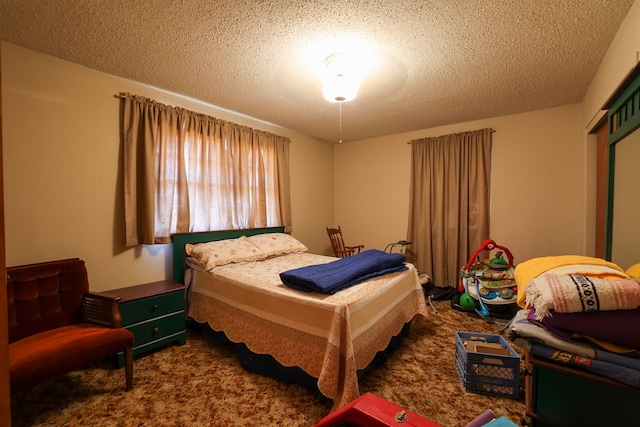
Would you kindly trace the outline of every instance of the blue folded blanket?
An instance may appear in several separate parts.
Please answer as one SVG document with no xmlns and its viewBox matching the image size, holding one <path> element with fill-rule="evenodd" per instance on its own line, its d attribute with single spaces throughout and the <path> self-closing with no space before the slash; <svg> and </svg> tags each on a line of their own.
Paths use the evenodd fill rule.
<svg viewBox="0 0 640 427">
<path fill-rule="evenodd" d="M 608 354 L 615 357 L 609 360 L 598 358 L 592 358 L 563 351 L 560 351 L 556 348 L 533 342 L 531 350 L 532 354 L 551 360 L 569 365 L 577 366 L 583 369 L 629 385 L 636 388 L 640 388 L 640 372 L 632 366 L 637 364 L 636 358 L 628 357 L 629 362 L 622 364 L 618 363 L 626 357 L 613 354 Z M 604 356 L 606 359 L 607 355 L 604 351 L 597 357 Z"/>
<path fill-rule="evenodd" d="M 280 278 L 285 286 L 302 291 L 333 294 L 337 291 L 357 284 L 371 278 L 398 271 L 402 271 L 408 269 L 404 263 L 406 259 L 404 254 L 396 253 L 391 254 L 375 249 L 371 249 L 355 255 L 327 263 L 308 266 L 290 270 L 280 273 Z"/>
</svg>

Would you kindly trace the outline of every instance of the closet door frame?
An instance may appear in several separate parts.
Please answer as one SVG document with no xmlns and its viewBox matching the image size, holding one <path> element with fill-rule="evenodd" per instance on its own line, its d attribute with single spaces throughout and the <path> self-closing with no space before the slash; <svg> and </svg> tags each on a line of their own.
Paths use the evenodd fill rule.
<svg viewBox="0 0 640 427">
<path fill-rule="evenodd" d="M 5 239 L 3 183 L 3 178 L 2 133 L 2 85 L 0 85 L 0 274 L 3 287 L 0 291 L 0 425 L 11 426 L 10 401 L 9 362 L 8 339 L 7 292 L 6 262 L 5 251 Z M 0 54 L 0 83 L 2 79 L 1 72 L 1 51 Z"/>
</svg>

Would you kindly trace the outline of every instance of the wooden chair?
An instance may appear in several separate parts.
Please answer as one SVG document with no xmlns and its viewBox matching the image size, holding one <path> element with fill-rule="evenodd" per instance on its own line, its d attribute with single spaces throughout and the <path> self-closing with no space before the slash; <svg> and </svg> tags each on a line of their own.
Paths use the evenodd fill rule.
<svg viewBox="0 0 640 427">
<path fill-rule="evenodd" d="M 350 246 L 345 246 L 343 239 L 342 232 L 340 226 L 337 228 L 327 228 L 327 232 L 330 239 L 333 250 L 336 257 L 342 258 L 356 254 L 360 252 L 364 245 Z"/>
</svg>

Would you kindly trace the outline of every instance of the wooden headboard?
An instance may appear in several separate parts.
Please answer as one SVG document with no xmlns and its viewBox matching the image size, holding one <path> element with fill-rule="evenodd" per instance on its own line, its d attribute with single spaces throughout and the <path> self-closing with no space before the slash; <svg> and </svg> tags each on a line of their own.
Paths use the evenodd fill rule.
<svg viewBox="0 0 640 427">
<path fill-rule="evenodd" d="M 184 233 L 172 234 L 173 281 L 182 284 L 184 281 L 185 265 L 185 245 L 221 240 L 238 238 L 242 236 L 249 236 L 258 234 L 273 233 L 284 233 L 284 227 L 271 227 L 264 228 L 237 230 L 214 231 L 208 232 Z"/>
</svg>

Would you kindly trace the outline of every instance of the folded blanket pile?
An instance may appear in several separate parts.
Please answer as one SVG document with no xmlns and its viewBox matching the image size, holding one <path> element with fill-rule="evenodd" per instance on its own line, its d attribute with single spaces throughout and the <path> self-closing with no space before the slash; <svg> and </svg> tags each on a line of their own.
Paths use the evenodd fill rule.
<svg viewBox="0 0 640 427">
<path fill-rule="evenodd" d="M 556 336 L 566 341 L 584 338 L 604 348 L 617 353 L 630 353 L 634 351 L 640 356 L 640 335 L 637 331 L 640 327 L 640 309 L 571 313 L 560 313 L 550 310 L 550 315 L 539 321 L 535 319 L 535 309 L 531 308 L 528 315 L 528 320 L 539 325 Z"/>
<path fill-rule="evenodd" d="M 518 288 L 518 295 L 517 302 L 520 307 L 526 308 L 525 299 L 525 291 L 528 284 L 531 280 L 548 272 L 556 274 L 579 274 L 606 279 L 620 279 L 628 277 L 620 267 L 613 263 L 599 258 L 575 255 L 564 255 L 562 256 L 550 256 L 530 259 L 517 265 L 515 269 L 515 277 Z"/>
<path fill-rule="evenodd" d="M 536 356 L 559 363 L 565 363 L 640 389 L 640 335 L 636 332 L 640 326 L 640 279 L 632 279 L 618 265 L 602 259 L 570 255 L 535 258 L 518 265 L 514 271 L 518 288 L 518 305 L 524 309 L 518 312 L 509 327 L 509 336 L 515 343 Z"/>
<path fill-rule="evenodd" d="M 540 357 L 562 363 L 570 364 L 580 368 L 635 387 L 640 387 L 640 359 L 635 354 L 623 355 L 604 350 L 588 342 L 570 339 L 566 341 L 553 334 L 531 321 L 531 314 L 529 309 L 522 309 L 517 312 L 508 329 L 508 335 L 511 341 L 522 348 Z"/>
<path fill-rule="evenodd" d="M 526 300 L 529 305 L 535 307 L 537 321 L 549 315 L 551 309 L 563 313 L 589 312 L 598 311 L 635 309 L 640 307 L 640 281 L 636 279 L 609 280 L 573 274 L 560 275 L 556 274 L 545 274 L 530 281 L 526 288 Z"/>
<path fill-rule="evenodd" d="M 630 365 L 635 367 L 630 367 L 620 361 L 621 356 L 611 355 L 615 357 L 613 362 L 599 358 L 591 358 L 563 351 L 541 344 L 533 343 L 531 351 L 532 353 L 543 358 L 570 365 L 586 370 L 640 389 L 640 370 L 636 358 L 626 358 Z"/>
<path fill-rule="evenodd" d="M 590 343 L 572 340 L 564 340 L 558 337 L 534 323 L 528 320 L 529 309 L 521 309 L 515 315 L 510 324 L 507 332 L 510 339 L 522 348 L 528 351 L 531 350 L 531 343 L 541 343 L 560 350 L 569 352 L 592 358 L 596 356 L 595 348 Z"/>
<path fill-rule="evenodd" d="M 391 254 L 375 249 L 371 249 L 355 255 L 327 263 L 308 266 L 290 270 L 280 273 L 280 277 L 284 285 L 302 291 L 332 294 L 339 290 L 355 285 L 371 278 L 393 272 L 406 270 L 408 268 L 404 263 L 406 259 L 404 254 L 396 253 Z"/>
</svg>

